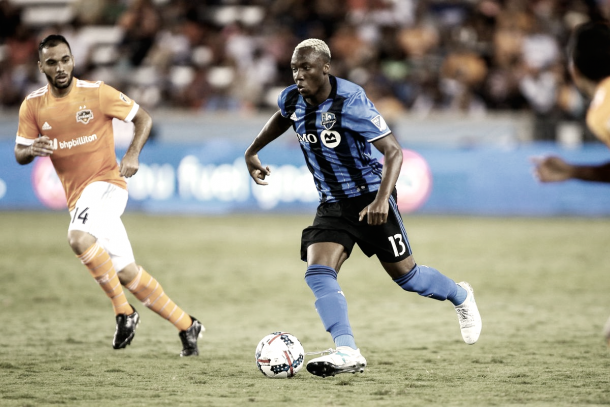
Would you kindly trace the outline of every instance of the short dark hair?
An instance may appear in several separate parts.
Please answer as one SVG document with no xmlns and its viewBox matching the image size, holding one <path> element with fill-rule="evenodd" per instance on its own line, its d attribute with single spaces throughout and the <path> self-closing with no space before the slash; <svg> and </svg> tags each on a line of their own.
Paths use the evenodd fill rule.
<svg viewBox="0 0 610 407">
<path fill-rule="evenodd" d="M 71 49 L 69 44 L 65 37 L 61 35 L 57 34 L 51 34 L 44 38 L 40 43 L 38 48 L 39 56 L 42 52 L 43 48 L 47 48 L 54 47 L 62 43 L 66 44 L 71 54 Z"/>
<path fill-rule="evenodd" d="M 583 76 L 593 81 L 597 82 L 605 78 L 610 76 L 610 25 L 604 21 L 592 21 L 577 26 L 574 31 L 570 40 L 569 49 L 569 53 L 574 65 Z"/>
</svg>

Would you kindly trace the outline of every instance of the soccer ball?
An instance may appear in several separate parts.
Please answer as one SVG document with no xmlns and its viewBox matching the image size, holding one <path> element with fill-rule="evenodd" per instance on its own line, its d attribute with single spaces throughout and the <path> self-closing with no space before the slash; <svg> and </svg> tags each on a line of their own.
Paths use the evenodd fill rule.
<svg viewBox="0 0 610 407">
<path fill-rule="evenodd" d="M 303 366 L 304 362 L 304 349 L 299 340 L 292 334 L 285 332 L 275 332 L 264 337 L 257 346 L 255 354 L 256 364 L 259 370 L 266 376 L 270 378 L 288 378 L 297 374 Z"/>
</svg>

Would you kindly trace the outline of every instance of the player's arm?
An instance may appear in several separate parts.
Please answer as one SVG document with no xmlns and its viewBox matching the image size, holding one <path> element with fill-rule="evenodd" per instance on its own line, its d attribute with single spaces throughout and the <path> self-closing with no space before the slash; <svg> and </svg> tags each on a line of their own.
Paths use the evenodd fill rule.
<svg viewBox="0 0 610 407">
<path fill-rule="evenodd" d="M 373 144 L 384 156 L 384 162 L 380 187 L 373 202 L 363 209 L 360 213 L 359 219 L 362 221 L 366 215 L 368 224 L 375 225 L 383 224 L 387 222 L 389 207 L 389 199 L 394 189 L 399 176 L 403 160 L 402 148 L 392 133 L 380 139 L 373 142 Z"/>
<path fill-rule="evenodd" d="M 52 143 L 47 136 L 43 136 L 34 140 L 31 145 L 27 145 L 16 143 L 14 150 L 16 160 L 19 164 L 24 165 L 31 163 L 35 157 L 39 156 L 44 157 L 50 156 L 53 152 Z"/>
<path fill-rule="evenodd" d="M 120 175 L 128 178 L 136 174 L 139 168 L 139 156 L 141 151 L 149 137 L 152 126 L 152 117 L 141 107 L 140 107 L 132 120 L 134 124 L 134 136 L 132 141 L 120 163 Z"/>
<path fill-rule="evenodd" d="M 32 106 L 28 102 L 28 98 L 22 102 L 19 111 L 19 122 L 17 132 L 16 143 L 14 148 L 14 152 L 16 160 L 19 164 L 24 165 L 31 163 L 37 156 L 45 157 L 53 154 L 53 148 L 51 140 L 46 136 L 40 137 L 39 130 L 36 125 L 35 115 L 32 110 Z"/>
<path fill-rule="evenodd" d="M 264 167 L 258 157 L 258 152 L 285 132 L 292 125 L 292 121 L 282 116 L 281 111 L 278 110 L 269 120 L 245 152 L 245 159 L 249 173 L 255 182 L 260 185 L 267 185 L 268 183 L 264 181 L 265 177 L 271 174 L 268 166 Z"/>
<path fill-rule="evenodd" d="M 572 179 L 593 182 L 601 182 L 610 183 L 610 162 L 594 166 L 586 165 L 577 165 L 571 164 L 556 156 L 540 158 L 533 158 L 534 166 L 534 175 L 539 181 L 547 183 L 550 182 L 560 182 Z"/>
</svg>

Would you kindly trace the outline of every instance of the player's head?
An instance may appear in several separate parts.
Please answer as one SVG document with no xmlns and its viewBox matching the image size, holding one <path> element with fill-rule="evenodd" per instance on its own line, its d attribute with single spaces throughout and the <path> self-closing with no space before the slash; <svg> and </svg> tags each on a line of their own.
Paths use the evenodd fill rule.
<svg viewBox="0 0 610 407">
<path fill-rule="evenodd" d="M 331 59 L 331 55 L 330 50 L 327 44 L 323 41 L 318 39 L 312 38 L 305 40 L 298 44 L 295 48 L 295 52 L 300 49 L 310 48 L 321 57 L 326 63 L 330 63 Z"/>
<path fill-rule="evenodd" d="M 296 45 L 291 61 L 291 67 L 295 83 L 300 94 L 306 99 L 316 100 L 318 96 L 324 96 L 325 93 L 330 90 L 330 83 L 328 79 L 328 75 L 330 71 L 330 66 L 331 54 L 328 46 L 324 41 L 317 39 L 308 39 Z"/>
<path fill-rule="evenodd" d="M 38 64 L 40 72 L 45 74 L 50 85 L 57 89 L 63 89 L 68 88 L 71 84 L 73 76 L 74 65 L 74 61 L 69 44 L 63 36 L 52 34 L 43 39 L 39 45 L 39 59 Z"/>
<path fill-rule="evenodd" d="M 607 22 L 595 21 L 582 24 L 576 27 L 571 37 L 569 47 L 569 51 L 571 62 L 571 70 L 577 85 L 579 76 L 596 83 L 610 76 L 610 26 Z"/>
</svg>

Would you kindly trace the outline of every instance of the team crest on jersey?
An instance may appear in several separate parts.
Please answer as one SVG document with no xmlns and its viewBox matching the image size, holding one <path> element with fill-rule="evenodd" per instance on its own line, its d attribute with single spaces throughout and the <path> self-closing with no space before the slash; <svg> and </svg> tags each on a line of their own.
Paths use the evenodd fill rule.
<svg viewBox="0 0 610 407">
<path fill-rule="evenodd" d="M 127 104 L 131 103 L 131 101 L 127 96 L 122 93 L 119 93 L 119 97 L 121 100 Z"/>
<path fill-rule="evenodd" d="M 385 131 L 383 130 L 387 129 L 387 125 L 385 121 L 381 116 L 382 115 L 378 115 L 371 119 L 371 122 L 381 131 Z"/>
<path fill-rule="evenodd" d="M 93 113 L 90 109 L 83 109 L 85 110 L 81 110 L 76 113 L 76 121 L 85 124 L 87 124 L 94 118 Z"/>
<path fill-rule="evenodd" d="M 321 122 L 322 126 L 328 130 L 329 130 L 333 127 L 336 122 L 336 118 L 334 113 L 325 112 L 321 112 Z"/>
</svg>

